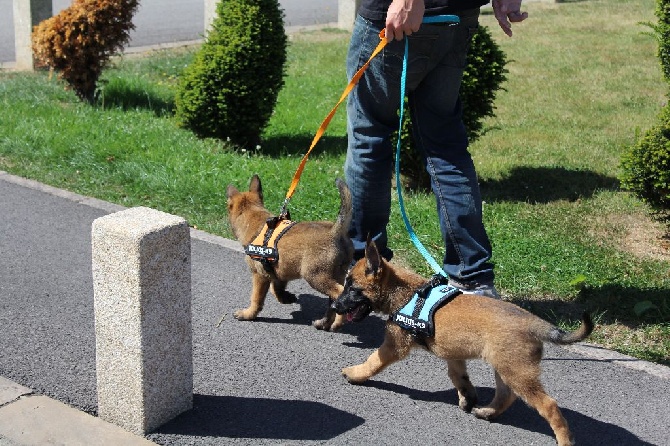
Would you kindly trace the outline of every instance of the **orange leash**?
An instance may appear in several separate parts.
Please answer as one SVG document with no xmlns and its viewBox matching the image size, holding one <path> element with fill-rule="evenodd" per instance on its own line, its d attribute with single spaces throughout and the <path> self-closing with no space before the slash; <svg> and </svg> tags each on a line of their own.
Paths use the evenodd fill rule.
<svg viewBox="0 0 670 446">
<path fill-rule="evenodd" d="M 329 124 L 337 109 L 358 82 L 369 65 L 372 59 L 378 55 L 388 42 L 385 36 L 384 28 L 379 34 L 380 42 L 374 50 L 368 60 L 355 74 L 345 89 L 339 100 L 323 121 L 317 131 L 309 149 L 303 157 L 295 173 L 280 212 L 280 218 L 285 218 L 287 214 L 287 209 L 288 203 L 294 192 L 298 184 L 309 155 L 325 131 Z"/>
</svg>

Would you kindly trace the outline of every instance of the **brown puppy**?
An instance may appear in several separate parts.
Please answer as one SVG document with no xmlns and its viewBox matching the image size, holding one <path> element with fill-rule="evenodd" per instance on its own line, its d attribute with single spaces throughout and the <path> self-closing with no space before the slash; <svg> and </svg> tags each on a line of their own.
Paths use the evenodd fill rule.
<svg viewBox="0 0 670 446">
<path fill-rule="evenodd" d="M 582 324 L 575 332 L 567 333 L 511 303 L 472 294 L 461 294 L 436 311 L 434 316 L 435 336 L 419 340 L 391 321 L 387 321 L 384 342 L 364 363 L 343 369 L 342 373 L 350 383 L 361 383 L 383 370 L 387 366 L 406 357 L 414 346 L 423 346 L 437 356 L 446 360 L 448 365 L 448 374 L 459 395 L 459 407 L 467 412 L 473 411 L 476 417 L 490 420 L 504 412 L 518 396 L 535 409 L 549 422 L 560 446 L 573 445 L 573 437 L 555 400 L 546 394 L 540 381 L 540 363 L 544 343 L 569 344 L 582 340 L 592 332 L 593 324 L 588 314 L 583 315 Z M 392 265 L 381 258 L 374 243 L 369 241 L 366 247 L 366 258 L 358 261 L 346 276 L 344 293 L 332 305 L 338 314 L 347 314 L 349 319 L 360 321 L 372 311 L 393 314 L 405 305 L 427 280 L 417 274 Z M 477 394 L 467 374 L 465 359 L 482 358 L 494 367 L 496 390 L 494 398 L 488 406 L 476 408 Z"/>
<path fill-rule="evenodd" d="M 336 183 L 340 193 L 341 203 L 339 214 L 335 223 L 326 221 L 308 222 L 297 222 L 278 240 L 277 249 L 279 255 L 278 262 L 269 271 L 259 262 L 247 256 L 246 261 L 252 273 L 252 289 L 250 307 L 235 312 L 234 316 L 239 320 L 254 320 L 263 307 L 267 291 L 271 290 L 279 302 L 285 304 L 297 302 L 296 296 L 286 290 L 287 283 L 291 280 L 302 278 L 314 289 L 326 295 L 333 301 L 343 290 L 343 281 L 353 256 L 353 245 L 347 233 L 351 219 L 352 207 L 349 189 L 342 180 L 337 179 Z M 233 231 L 239 242 L 243 245 L 249 244 L 261 230 L 266 222 L 273 215 L 264 207 L 261 181 L 255 174 L 251 179 L 248 192 L 240 192 L 232 185 L 228 186 L 227 191 L 228 217 Z M 325 316 L 312 324 L 318 329 L 335 331 L 344 324 L 343 316 L 336 314 L 329 306 Z"/>
</svg>

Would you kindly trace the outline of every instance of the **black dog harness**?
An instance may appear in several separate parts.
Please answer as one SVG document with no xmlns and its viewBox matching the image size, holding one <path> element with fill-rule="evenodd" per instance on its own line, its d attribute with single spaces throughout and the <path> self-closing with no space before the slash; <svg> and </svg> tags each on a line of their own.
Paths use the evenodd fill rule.
<svg viewBox="0 0 670 446">
<path fill-rule="evenodd" d="M 245 253 L 253 259 L 262 263 L 266 271 L 272 271 L 273 266 L 278 262 L 279 257 L 279 253 L 277 248 L 277 244 L 279 240 L 296 222 L 279 217 L 272 217 L 268 219 L 263 227 L 250 244 L 245 246 Z"/>
<path fill-rule="evenodd" d="M 442 306 L 449 302 L 455 297 L 461 293 L 461 290 L 448 284 L 448 279 L 440 274 L 436 274 L 431 278 L 429 282 L 415 292 L 415 293 L 408 303 L 391 316 L 391 320 L 402 328 L 410 332 L 416 338 L 425 344 L 425 337 L 434 337 L 434 313 Z"/>
</svg>

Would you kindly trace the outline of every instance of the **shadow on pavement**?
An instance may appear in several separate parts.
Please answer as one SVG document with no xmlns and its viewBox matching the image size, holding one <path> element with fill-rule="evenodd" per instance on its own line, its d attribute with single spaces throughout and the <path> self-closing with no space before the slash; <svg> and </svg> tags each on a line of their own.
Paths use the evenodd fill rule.
<svg viewBox="0 0 670 446">
<path fill-rule="evenodd" d="M 577 444 L 602 445 L 653 446 L 652 444 L 641 440 L 636 436 L 624 428 L 589 417 L 570 409 L 560 408 L 569 425 Z M 498 423 L 553 437 L 554 435 L 549 425 L 536 411 L 517 399 L 508 410 L 492 423 Z M 360 385 L 405 395 L 414 400 L 430 402 L 443 402 L 454 406 L 457 411 L 458 396 L 456 390 L 452 388 L 444 391 L 426 391 L 410 388 L 402 385 L 371 380 Z M 495 388 L 477 388 L 480 405 L 485 405 L 493 399 Z M 482 420 L 482 429 L 486 429 L 486 422 Z"/>
<path fill-rule="evenodd" d="M 201 395 L 195 394 L 193 404 L 193 409 L 181 415 L 174 420 L 158 429 L 154 434 L 167 434 L 206 437 L 214 437 L 326 441 L 357 427 L 366 422 L 363 418 L 318 402 L 291 400 L 281 400 L 261 398 L 249 398 L 225 396 Z"/>
<path fill-rule="evenodd" d="M 356 336 L 357 342 L 342 342 L 345 346 L 361 348 L 377 348 L 382 344 L 384 337 L 384 329 L 386 318 L 379 315 L 372 314 L 359 323 L 348 322 L 341 328 L 340 333 Z M 323 317 L 329 303 L 326 297 L 308 294 L 301 294 L 297 302 L 300 306 L 300 310 L 292 312 L 293 321 L 283 321 L 287 323 L 306 323 L 311 324 L 312 321 Z"/>
</svg>

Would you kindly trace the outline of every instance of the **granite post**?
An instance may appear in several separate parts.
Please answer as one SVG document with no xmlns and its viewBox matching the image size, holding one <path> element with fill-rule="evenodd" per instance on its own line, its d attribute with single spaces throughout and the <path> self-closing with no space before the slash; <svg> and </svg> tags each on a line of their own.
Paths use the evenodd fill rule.
<svg viewBox="0 0 670 446">
<path fill-rule="evenodd" d="M 14 36 L 15 34 L 15 69 L 20 70 L 33 70 L 34 64 L 31 39 L 33 27 L 42 21 L 52 16 L 52 0 L 13 0 Z"/>
<path fill-rule="evenodd" d="M 193 377 L 192 352 L 190 228 L 183 218 L 140 206 L 95 219 L 92 225 L 92 261 L 94 296 L 98 413 L 101 418 L 136 434 L 142 435 L 152 431 L 192 407 Z"/>
<path fill-rule="evenodd" d="M 338 28 L 348 30 L 352 30 L 353 28 L 354 22 L 361 0 L 338 0 Z"/>
</svg>

